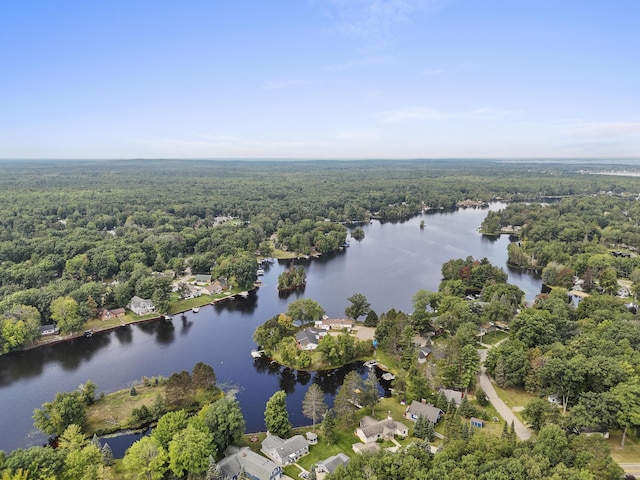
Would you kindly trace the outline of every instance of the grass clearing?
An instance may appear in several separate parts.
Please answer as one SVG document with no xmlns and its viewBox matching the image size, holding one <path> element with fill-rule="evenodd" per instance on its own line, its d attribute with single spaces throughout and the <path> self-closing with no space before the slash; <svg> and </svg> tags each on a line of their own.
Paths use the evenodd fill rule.
<svg viewBox="0 0 640 480">
<path fill-rule="evenodd" d="M 640 463 L 640 437 L 633 435 L 633 432 L 630 428 L 625 439 L 625 445 L 624 447 L 620 445 L 622 435 L 622 431 L 612 431 L 607 442 L 611 450 L 611 455 L 614 461 L 618 463 Z"/>
<path fill-rule="evenodd" d="M 508 334 L 504 332 L 496 330 L 496 331 L 485 334 L 481 339 L 482 343 L 490 345 L 493 345 L 498 342 L 508 337 Z"/>
<path fill-rule="evenodd" d="M 100 434 L 109 433 L 120 430 L 135 427 L 131 423 L 131 413 L 134 408 L 140 408 L 143 404 L 150 408 L 159 394 L 164 398 L 165 390 L 165 386 L 149 386 L 137 385 L 136 390 L 137 394 L 131 397 L 129 388 L 118 391 L 97 399 L 94 403 L 87 408 L 87 415 L 88 421 L 87 432 Z"/>
<path fill-rule="evenodd" d="M 528 423 L 522 416 L 522 412 L 513 410 L 514 407 L 525 407 L 533 399 L 538 397 L 534 394 L 527 392 L 523 389 L 508 388 L 506 389 L 500 387 L 492 381 L 495 390 L 500 399 L 509 407 L 517 418 L 526 425 Z"/>
</svg>

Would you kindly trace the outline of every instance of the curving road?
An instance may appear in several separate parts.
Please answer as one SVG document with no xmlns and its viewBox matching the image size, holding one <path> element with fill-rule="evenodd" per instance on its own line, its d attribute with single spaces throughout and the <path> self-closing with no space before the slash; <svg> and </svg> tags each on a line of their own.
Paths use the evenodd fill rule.
<svg viewBox="0 0 640 480">
<path fill-rule="evenodd" d="M 484 366 L 488 350 L 486 349 L 479 349 L 478 351 L 481 361 L 481 369 L 478 375 L 479 385 L 485 392 L 492 405 L 495 407 L 497 411 L 508 424 L 514 423 L 515 432 L 520 439 L 521 440 L 527 440 L 531 437 L 531 433 L 527 427 L 516 417 L 512 411 L 498 396 L 489 378 L 486 374 L 486 370 Z"/>
</svg>

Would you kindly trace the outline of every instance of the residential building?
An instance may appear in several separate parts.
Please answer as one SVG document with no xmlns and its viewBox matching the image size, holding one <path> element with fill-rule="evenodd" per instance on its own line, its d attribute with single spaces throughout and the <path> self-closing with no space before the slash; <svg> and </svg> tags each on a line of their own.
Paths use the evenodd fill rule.
<svg viewBox="0 0 640 480">
<path fill-rule="evenodd" d="M 349 460 L 349 457 L 343 453 L 337 453 L 339 454 L 330 457 L 322 461 L 316 462 L 316 471 L 319 473 L 333 473 L 340 466 L 346 466 Z"/>
<path fill-rule="evenodd" d="M 60 333 L 60 329 L 54 324 L 47 324 L 39 327 L 39 331 L 41 336 L 56 335 Z"/>
<path fill-rule="evenodd" d="M 309 446 L 307 440 L 301 435 L 297 435 L 285 440 L 275 435 L 268 434 L 261 446 L 261 451 L 279 465 L 284 466 L 295 462 L 300 458 L 309 453 Z"/>
<path fill-rule="evenodd" d="M 404 418 L 409 419 L 413 421 L 417 421 L 420 415 L 424 415 L 433 425 L 437 424 L 444 412 L 440 409 L 431 404 L 424 402 L 419 402 L 414 400 L 406 409 L 404 414 Z"/>
<path fill-rule="evenodd" d="M 380 439 L 387 440 L 396 436 L 406 437 L 408 434 L 408 427 L 402 423 L 394 421 L 391 417 L 383 420 L 378 420 L 369 416 L 365 416 L 360 421 L 359 426 L 354 433 L 364 444 L 375 442 Z"/>
<path fill-rule="evenodd" d="M 151 299 L 144 299 L 135 295 L 131 300 L 127 307 L 137 315 L 144 315 L 155 311 L 155 306 Z"/>
<path fill-rule="evenodd" d="M 283 468 L 272 461 L 252 451 L 247 447 L 240 448 L 231 446 L 224 453 L 225 457 L 217 463 L 217 470 L 226 478 L 233 480 L 237 479 L 242 471 L 253 480 L 277 480 L 283 477 Z"/>
<path fill-rule="evenodd" d="M 322 336 L 326 335 L 326 331 L 311 327 L 300 331 L 295 334 L 296 341 L 300 349 L 305 350 L 314 350 L 318 347 L 320 339 Z"/>
</svg>

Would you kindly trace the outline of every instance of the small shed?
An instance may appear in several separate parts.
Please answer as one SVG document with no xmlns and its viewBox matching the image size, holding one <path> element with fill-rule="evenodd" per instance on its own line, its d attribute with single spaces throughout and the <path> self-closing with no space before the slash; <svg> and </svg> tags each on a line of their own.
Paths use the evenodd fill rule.
<svg viewBox="0 0 640 480">
<path fill-rule="evenodd" d="M 470 420 L 470 425 L 473 427 L 479 428 L 483 428 L 484 426 L 484 421 L 481 419 L 475 417 L 471 417 Z"/>
</svg>

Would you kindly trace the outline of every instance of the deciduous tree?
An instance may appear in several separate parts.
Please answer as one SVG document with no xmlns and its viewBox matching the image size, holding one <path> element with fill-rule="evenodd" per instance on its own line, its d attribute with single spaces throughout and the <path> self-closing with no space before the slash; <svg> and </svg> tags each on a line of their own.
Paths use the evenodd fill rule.
<svg viewBox="0 0 640 480">
<path fill-rule="evenodd" d="M 324 415 L 327 410 L 327 406 L 324 401 L 324 395 L 318 384 L 312 383 L 306 393 L 302 405 L 302 412 L 305 417 L 311 419 L 314 431 L 316 422 Z"/>
</svg>

